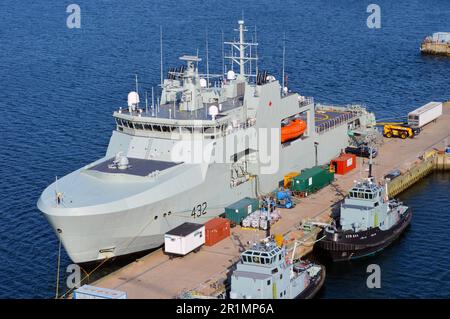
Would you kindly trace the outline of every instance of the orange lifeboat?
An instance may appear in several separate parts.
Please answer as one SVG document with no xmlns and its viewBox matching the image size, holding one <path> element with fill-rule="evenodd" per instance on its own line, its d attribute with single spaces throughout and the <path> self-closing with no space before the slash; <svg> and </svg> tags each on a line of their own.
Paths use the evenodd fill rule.
<svg viewBox="0 0 450 319">
<path fill-rule="evenodd" d="M 307 127 L 306 122 L 300 119 L 296 119 L 294 120 L 293 120 L 288 124 L 281 128 L 281 142 L 284 143 L 288 141 L 292 140 L 298 137 L 304 133 Z"/>
</svg>

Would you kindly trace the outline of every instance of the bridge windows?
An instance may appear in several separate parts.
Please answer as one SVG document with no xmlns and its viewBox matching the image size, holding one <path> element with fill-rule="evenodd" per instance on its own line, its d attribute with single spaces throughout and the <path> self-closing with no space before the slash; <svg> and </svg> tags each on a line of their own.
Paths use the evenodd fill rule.
<svg viewBox="0 0 450 319">
<path fill-rule="evenodd" d="M 361 189 L 362 190 L 350 191 L 349 194 L 349 198 L 362 199 L 373 200 L 376 196 L 377 195 L 373 192 L 369 190 L 365 190 Z"/>
</svg>

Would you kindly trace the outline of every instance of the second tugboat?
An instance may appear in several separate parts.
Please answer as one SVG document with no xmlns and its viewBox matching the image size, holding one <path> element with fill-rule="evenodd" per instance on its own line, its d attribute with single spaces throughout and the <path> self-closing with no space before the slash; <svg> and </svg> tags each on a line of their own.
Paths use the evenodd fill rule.
<svg viewBox="0 0 450 319">
<path fill-rule="evenodd" d="M 410 208 L 397 200 L 388 200 L 385 188 L 375 183 L 371 177 L 361 182 L 356 182 L 341 206 L 340 211 L 340 216 L 334 218 L 332 225 L 325 228 L 322 233 L 323 239 L 317 242 L 316 248 L 334 261 L 346 261 L 372 255 L 380 251 L 392 243 L 404 231 L 411 221 L 412 216 L 412 212 Z"/>
<path fill-rule="evenodd" d="M 325 278 L 325 267 L 308 261 L 302 261 L 294 262 L 288 258 L 285 247 L 279 248 L 272 239 L 266 238 L 264 241 L 256 244 L 251 248 L 242 253 L 240 260 L 231 276 L 231 284 L 230 299 L 250 299 L 254 298 L 259 299 L 309 299 L 314 297 L 323 285 Z"/>
</svg>

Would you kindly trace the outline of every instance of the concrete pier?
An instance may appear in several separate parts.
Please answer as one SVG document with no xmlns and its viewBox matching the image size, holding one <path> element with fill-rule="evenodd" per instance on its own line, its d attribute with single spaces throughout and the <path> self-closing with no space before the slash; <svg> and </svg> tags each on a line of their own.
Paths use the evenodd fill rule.
<svg viewBox="0 0 450 319">
<path fill-rule="evenodd" d="M 210 296 L 215 295 L 225 288 L 223 284 L 239 257 L 241 251 L 248 247 L 248 242 L 264 238 L 264 231 L 248 230 L 237 227 L 232 229 L 232 236 L 211 247 L 204 247 L 197 253 L 192 253 L 184 257 L 171 260 L 160 249 L 104 277 L 92 284 L 97 286 L 126 291 L 129 298 L 176 298 L 189 291 Z M 442 152 L 450 135 L 450 104 L 445 102 L 442 116 L 434 123 L 428 124 L 419 135 L 412 139 L 385 139 L 374 162 L 373 174 L 379 182 L 391 169 L 400 169 L 404 174 L 391 182 L 388 188 L 392 194 L 397 194 L 424 176 L 433 169 L 449 168 L 449 156 Z M 300 199 L 295 208 L 279 210 L 282 217 L 272 228 L 273 234 L 284 234 L 290 249 L 295 240 L 303 242 L 296 252 L 296 256 L 302 256 L 310 252 L 317 235 L 318 229 L 306 232 L 300 227 L 301 223 L 310 220 L 327 221 L 333 206 L 345 196 L 348 189 L 352 186 L 354 181 L 367 176 L 367 159 L 357 158 L 357 168 L 345 175 L 337 175 L 333 184 L 306 198 Z M 427 151 L 435 151 L 432 156 Z"/>
<path fill-rule="evenodd" d="M 402 192 L 411 186 L 415 183 L 419 181 L 434 170 L 445 170 L 450 169 L 450 156 L 445 154 L 444 152 L 439 152 L 435 150 L 432 150 L 427 152 L 419 159 L 405 172 L 400 176 L 396 178 L 388 183 L 388 191 L 389 197 L 395 196 Z"/>
</svg>

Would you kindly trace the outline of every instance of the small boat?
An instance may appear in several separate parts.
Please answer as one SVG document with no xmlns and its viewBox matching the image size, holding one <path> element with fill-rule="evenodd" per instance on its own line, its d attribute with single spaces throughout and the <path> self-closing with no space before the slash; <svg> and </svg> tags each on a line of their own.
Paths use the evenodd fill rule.
<svg viewBox="0 0 450 319">
<path fill-rule="evenodd" d="M 295 139 L 302 135 L 306 130 L 307 127 L 306 122 L 300 119 L 295 119 L 290 122 L 290 123 L 286 125 L 281 128 L 281 142 L 284 143 L 291 140 Z"/>
<path fill-rule="evenodd" d="M 354 187 L 350 190 L 348 195 L 345 199 L 340 208 L 340 215 L 334 217 L 334 223 L 323 230 L 321 235 L 323 239 L 316 243 L 317 252 L 322 253 L 335 262 L 340 261 L 345 261 L 373 255 L 388 246 L 401 235 L 410 223 L 412 216 L 412 212 L 411 208 L 394 199 L 388 199 L 386 190 L 380 185 L 375 183 L 372 178 L 354 183 Z"/>
<path fill-rule="evenodd" d="M 240 259 L 231 275 L 231 290 L 229 294 L 231 299 L 309 299 L 314 297 L 319 291 L 323 285 L 326 274 L 325 267 L 310 261 L 294 261 L 288 257 L 285 246 L 279 247 L 271 237 L 255 244 L 249 249 L 243 252 Z"/>
</svg>

